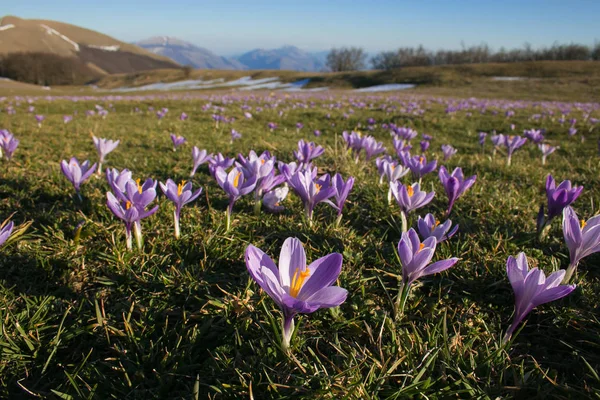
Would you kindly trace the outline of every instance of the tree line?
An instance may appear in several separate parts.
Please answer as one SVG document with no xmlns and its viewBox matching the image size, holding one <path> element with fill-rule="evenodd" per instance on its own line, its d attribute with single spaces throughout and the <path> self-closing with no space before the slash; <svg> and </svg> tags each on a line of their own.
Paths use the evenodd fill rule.
<svg viewBox="0 0 600 400">
<path fill-rule="evenodd" d="M 0 55 L 0 76 L 17 81 L 46 86 L 55 85 L 84 84 L 97 77 L 97 76 L 85 63 L 78 59 L 73 57 L 66 57 L 50 53 L 28 52 L 19 52 Z"/>
<path fill-rule="evenodd" d="M 551 46 L 534 49 L 528 42 L 521 48 L 508 50 L 504 48 L 494 51 L 486 44 L 476 45 L 468 47 L 463 46 L 460 50 L 443 50 L 431 51 L 422 46 L 414 47 L 402 47 L 392 51 L 383 51 L 371 58 L 370 62 L 373 69 L 381 69 L 385 70 L 415 66 L 485 63 L 503 63 L 533 61 L 600 60 L 600 41 L 593 46 L 589 46 L 575 43 L 567 44 L 556 43 Z M 364 49 L 356 47 L 333 48 L 328 54 L 325 65 L 332 71 L 349 71 L 366 69 L 368 56 Z"/>
</svg>

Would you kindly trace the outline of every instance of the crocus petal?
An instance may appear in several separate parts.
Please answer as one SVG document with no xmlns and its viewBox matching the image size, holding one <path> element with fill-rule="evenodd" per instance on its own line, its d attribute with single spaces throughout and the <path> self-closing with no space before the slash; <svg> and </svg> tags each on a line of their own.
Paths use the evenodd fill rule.
<svg viewBox="0 0 600 400">
<path fill-rule="evenodd" d="M 422 272 L 422 276 L 424 276 L 441 272 L 453 266 L 458 262 L 459 258 L 449 258 L 451 259 L 442 260 L 434 263 L 426 267 Z"/>
<path fill-rule="evenodd" d="M 319 290 L 306 300 L 306 302 L 314 306 L 318 306 L 320 308 L 329 308 L 338 306 L 343 303 L 346 299 L 348 294 L 347 290 L 337 286 L 328 286 L 330 287 L 325 287 Z"/>
<path fill-rule="evenodd" d="M 270 257 L 261 250 L 253 245 L 249 245 L 246 250 L 245 254 L 246 266 L 251 276 L 259 285 L 263 290 L 268 291 L 269 289 L 264 281 L 261 269 L 264 267 L 272 271 L 274 276 L 278 276 L 279 272 L 275 264 Z"/>
<path fill-rule="evenodd" d="M 534 307 L 536 307 L 542 304 L 550 302 L 559 299 L 568 295 L 575 290 L 576 286 L 574 285 L 562 285 L 548 289 L 541 293 L 533 299 L 532 303 Z"/>
<path fill-rule="evenodd" d="M 303 246 L 299 239 L 295 238 L 289 238 L 285 240 L 281 249 L 279 260 L 279 271 L 278 273 L 281 286 L 285 288 L 289 288 L 294 274 L 296 270 L 303 271 L 306 267 L 306 255 Z"/>
<path fill-rule="evenodd" d="M 338 277 L 341 271 L 343 258 L 341 254 L 337 253 L 333 253 L 316 260 L 307 267 L 310 271 L 310 275 L 304 283 L 297 297 L 304 300 L 310 297 L 323 288 L 332 285 Z"/>
</svg>

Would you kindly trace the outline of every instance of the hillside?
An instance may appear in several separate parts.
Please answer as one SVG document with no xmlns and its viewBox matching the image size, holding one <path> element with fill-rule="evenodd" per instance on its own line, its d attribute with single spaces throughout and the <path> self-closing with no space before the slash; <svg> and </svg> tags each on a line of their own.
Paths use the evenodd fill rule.
<svg viewBox="0 0 600 400">
<path fill-rule="evenodd" d="M 167 57 L 175 61 L 181 65 L 188 65 L 198 69 L 242 70 L 247 68 L 235 59 L 219 56 L 209 50 L 192 44 L 179 39 L 165 36 L 159 36 L 136 42 L 137 45 L 155 54 Z"/>
<path fill-rule="evenodd" d="M 23 19 L 12 16 L 5 16 L 0 21 L 0 55 L 20 52 L 31 53 L 49 53 L 65 57 L 73 57 L 85 63 L 98 74 L 115 73 L 126 73 L 161 68 L 175 68 L 179 66 L 176 62 L 159 54 L 155 54 L 135 45 L 125 43 L 106 35 L 70 24 L 49 20 Z"/>
</svg>

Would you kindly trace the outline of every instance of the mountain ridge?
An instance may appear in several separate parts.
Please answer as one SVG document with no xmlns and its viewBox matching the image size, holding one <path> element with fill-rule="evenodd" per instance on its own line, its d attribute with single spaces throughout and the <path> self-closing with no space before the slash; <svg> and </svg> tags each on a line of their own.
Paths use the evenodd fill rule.
<svg viewBox="0 0 600 400">
<path fill-rule="evenodd" d="M 210 50 L 175 37 L 165 36 L 157 36 L 135 42 L 139 46 L 157 54 L 169 57 L 182 65 L 189 65 L 198 69 L 252 70 L 272 70 L 321 71 L 325 68 L 325 52 L 310 53 L 292 45 L 285 45 L 274 49 L 256 48 L 238 55 L 230 57 L 220 56 Z"/>
<path fill-rule="evenodd" d="M 48 53 L 64 57 L 69 57 L 83 62 L 99 74 L 108 73 L 123 73 L 136 72 L 150 69 L 169 68 L 180 68 L 179 64 L 167 57 L 155 54 L 135 45 L 120 41 L 107 35 L 85 28 L 70 24 L 57 21 L 36 19 L 24 19 L 13 16 L 5 16 L 0 19 L 0 55 L 5 55 L 13 53 Z"/>
<path fill-rule="evenodd" d="M 182 40 L 177 38 L 166 36 L 156 36 L 136 42 L 137 45 L 153 53 L 168 57 L 173 60 L 182 65 L 188 65 L 198 69 L 218 69 L 231 70 L 246 69 L 245 66 L 235 59 L 226 57 L 220 56 L 207 49 Z"/>
</svg>

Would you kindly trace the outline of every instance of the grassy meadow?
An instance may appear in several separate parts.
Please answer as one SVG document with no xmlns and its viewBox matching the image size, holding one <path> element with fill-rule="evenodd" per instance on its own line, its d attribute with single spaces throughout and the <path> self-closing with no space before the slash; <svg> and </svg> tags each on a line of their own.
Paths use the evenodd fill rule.
<svg viewBox="0 0 600 400">
<path fill-rule="evenodd" d="M 0 218 L 31 226 L 0 249 L 0 398 L 99 399 L 209 399 L 543 398 L 600 398 L 600 255 L 584 258 L 574 281 L 578 287 L 569 297 L 538 307 L 527 318 L 509 347 L 500 342 L 511 321 L 514 307 L 513 292 L 506 274 L 506 258 L 525 251 L 531 264 L 549 273 L 569 264 L 569 256 L 558 217 L 543 242 L 537 242 L 535 218 L 541 204 L 546 204 L 545 179 L 550 172 L 559 182 L 566 179 L 585 188 L 573 208 L 586 220 L 600 211 L 598 127 L 585 121 L 585 113 L 600 119 L 600 107 L 569 104 L 497 101 L 471 102 L 413 95 L 278 94 L 260 93 L 172 95 L 49 99 L 6 98 L 0 107 L 13 106 L 16 114 L 0 113 L 0 127 L 9 130 L 21 141 L 12 161 L 0 160 Z M 108 157 L 103 167 L 129 168 L 136 178 L 190 180 L 192 146 L 231 156 L 269 150 L 280 161 L 291 162 L 299 138 L 314 141 L 326 150 L 315 162 L 321 173 L 339 173 L 357 178 L 339 227 L 335 227 L 336 211 L 326 204 L 318 204 L 312 228 L 305 222 L 300 198 L 291 192 L 281 214 L 254 214 L 250 195 L 235 204 L 231 231 L 225 229 L 226 196 L 203 164 L 191 181 L 205 189 L 199 199 L 182 209 L 180 239 L 173 238 L 173 205 L 159 192 L 159 212 L 143 221 L 144 251 L 126 250 L 123 224 L 106 207 L 107 183 L 103 173 L 82 184 L 81 202 L 59 168 L 61 159 L 98 160 L 90 133 L 122 142 Z M 345 149 L 341 132 L 355 130 L 375 136 L 394 155 L 390 133 L 380 125 L 392 123 L 416 129 L 420 134 L 412 143 L 417 154 L 422 133 L 433 136 L 426 156 L 451 169 L 461 166 L 466 176 L 477 174 L 476 184 L 456 202 L 450 218 L 461 227 L 455 237 L 439 245 L 434 260 L 459 256 L 459 263 L 449 270 L 417 280 L 401 319 L 391 315 L 402 273 L 395 249 L 401 236 L 399 205 L 387 203 L 387 185 L 380 185 L 374 160 L 355 162 Z M 283 240 L 295 236 L 303 242 L 309 262 L 336 251 L 343 255 L 343 269 L 337 284 L 349 291 L 347 301 L 339 307 L 297 317 L 291 357 L 282 353 L 273 328 L 279 329 L 281 311 L 247 274 L 243 253 L 252 243 L 277 261 Z M 542 167 L 540 150 L 530 142 L 515 152 L 509 168 L 503 149 L 492 156 L 491 132 L 518 134 L 529 128 L 545 129 L 546 142 L 560 147 Z M 423 188 L 437 192 L 432 202 L 410 216 L 409 225 L 430 212 L 440 219 L 448 203 L 436 171 L 423 177 Z M 577 120 L 578 135 L 568 136 L 569 122 L 560 123 L 561 109 Z M 174 153 L 168 133 L 182 135 L 189 141 Z M 451 143 L 459 152 L 445 163 L 439 146 Z M 84 115 L 98 104 L 108 110 L 106 118 Z M 235 117 L 235 122 L 215 125 L 212 114 Z M 480 130 L 489 134 L 483 152 L 477 141 Z M 243 135 L 240 140 L 229 141 L 232 127 Z M 165 106 L 169 111 L 161 121 L 154 113 Z M 470 104 L 447 114 L 448 105 Z M 39 128 L 33 114 L 46 116 Z M 73 121 L 64 125 L 62 115 L 74 115 Z M 372 130 L 366 129 L 369 117 L 377 123 Z M 273 132 L 266 128 L 269 121 L 279 125 Z M 243 118 L 246 105 L 254 118 Z M 179 121 L 182 111 L 189 115 L 188 121 Z M 305 124 L 297 133 L 296 122 Z"/>
</svg>

